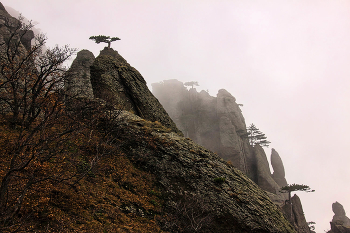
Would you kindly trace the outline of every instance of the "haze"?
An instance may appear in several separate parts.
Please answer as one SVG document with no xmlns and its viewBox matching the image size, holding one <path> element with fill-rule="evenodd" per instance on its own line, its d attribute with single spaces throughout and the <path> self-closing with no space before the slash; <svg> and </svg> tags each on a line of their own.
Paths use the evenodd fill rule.
<svg viewBox="0 0 350 233">
<path fill-rule="evenodd" d="M 25 17 L 39 23 L 35 26 L 48 36 L 48 46 L 69 44 L 77 49 L 89 49 L 97 56 L 104 45 L 95 43 L 87 38 L 100 34 L 120 37 L 121 41 L 112 42 L 112 47 L 143 75 L 148 84 L 168 79 L 177 79 L 181 81 L 198 81 L 200 85 L 196 90 L 205 89 L 214 97 L 219 89 L 224 88 L 237 98 L 237 103 L 243 104 L 242 110 L 247 124 L 254 123 L 268 138 L 272 143 L 266 151 L 269 156 L 274 147 L 283 159 L 287 181 L 291 183 L 308 184 L 316 193 L 297 193 L 301 198 L 307 221 L 316 221 L 316 232 L 323 232 L 330 229 L 329 223 L 333 215 L 331 204 L 336 201 L 340 202 L 346 210 L 350 211 L 349 186 L 350 168 L 349 148 L 350 138 L 350 95 L 349 91 L 350 83 L 350 1 L 334 0 L 297 0 L 293 1 L 269 0 L 224 0 L 220 1 L 208 0 L 174 1 L 148 0 L 101 0 L 97 1 L 87 0 L 62 1 L 46 0 L 1 0 L 3 4 L 21 12 Z"/>
</svg>

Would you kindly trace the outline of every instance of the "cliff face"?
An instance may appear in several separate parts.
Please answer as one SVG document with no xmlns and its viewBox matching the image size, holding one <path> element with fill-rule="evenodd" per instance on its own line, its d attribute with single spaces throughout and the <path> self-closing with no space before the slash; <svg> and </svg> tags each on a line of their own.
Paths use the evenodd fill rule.
<svg viewBox="0 0 350 233">
<path fill-rule="evenodd" d="M 279 191 L 282 184 L 286 185 L 286 181 L 281 183 L 279 179 L 285 180 L 283 164 L 277 152 L 273 149 L 272 154 L 276 172 L 274 176 L 271 174 L 267 157 L 264 151 L 260 146 L 252 147 L 247 138 L 247 133 L 245 121 L 240 108 L 235 99 L 230 93 L 223 89 L 219 90 L 217 97 L 210 96 L 207 92 L 203 91 L 199 93 L 193 88 L 187 90 L 185 86 L 180 81 L 174 80 L 164 80 L 163 82 L 152 84 L 153 92 L 167 111 L 178 127 L 185 135 L 201 145 L 215 152 L 223 159 L 230 162 L 255 182 L 263 189 L 274 194 L 279 195 Z"/>
<path fill-rule="evenodd" d="M 176 80 L 164 80 L 164 82 L 152 84 L 153 92 L 162 104 L 176 124 L 183 133 L 197 143 L 215 152 L 222 158 L 244 173 L 262 189 L 266 191 L 272 201 L 281 207 L 285 214 L 289 214 L 283 206 L 288 198 L 286 194 L 280 192 L 281 188 L 287 184 L 283 162 L 277 151 L 272 148 L 271 155 L 271 161 L 274 172 L 271 174 L 268 160 L 264 150 L 259 145 L 251 146 L 247 138 L 247 133 L 245 121 L 239 106 L 236 102 L 236 100 L 230 93 L 223 89 L 218 92 L 217 97 L 210 96 L 207 92 L 203 91 L 199 93 L 193 88 L 188 90 L 182 83 Z M 308 232 L 307 224 L 300 203 L 300 206 L 294 208 L 295 216 L 289 219 L 299 232 Z"/>
</svg>

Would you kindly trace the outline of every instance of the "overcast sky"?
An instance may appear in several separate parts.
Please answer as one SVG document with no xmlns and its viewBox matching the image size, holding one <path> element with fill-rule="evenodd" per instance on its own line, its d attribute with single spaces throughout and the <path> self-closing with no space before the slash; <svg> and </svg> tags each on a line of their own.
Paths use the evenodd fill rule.
<svg viewBox="0 0 350 233">
<path fill-rule="evenodd" d="M 211 95 L 216 96 L 218 90 L 224 88 L 237 98 L 237 103 L 243 104 L 242 110 L 247 125 L 254 123 L 268 138 L 272 143 L 266 151 L 269 158 L 272 147 L 278 151 L 284 163 L 288 183 L 308 184 L 316 193 L 296 193 L 301 197 L 307 221 L 316 221 L 316 231 L 320 233 L 330 229 L 329 223 L 333 216 L 331 205 L 336 201 L 340 202 L 350 214 L 350 168 L 350 91 L 350 1 L 345 0 L 189 0 L 37 0 L 1 0 L 3 4 L 19 11 L 27 18 L 37 22 L 37 27 L 48 36 L 48 46 L 68 44 L 72 47 L 90 50 L 97 56 L 103 45 L 98 45 L 87 38 L 100 34 L 120 37 L 121 41 L 112 42 L 112 46 L 134 67 L 141 73 L 149 85 L 167 79 L 177 79 L 181 81 L 198 81 L 200 85 L 196 90 L 208 90 Z"/>
</svg>

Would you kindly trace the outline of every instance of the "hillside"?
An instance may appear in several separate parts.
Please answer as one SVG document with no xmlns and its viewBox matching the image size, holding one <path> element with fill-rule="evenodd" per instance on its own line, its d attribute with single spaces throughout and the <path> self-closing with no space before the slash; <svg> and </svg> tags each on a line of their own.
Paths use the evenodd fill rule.
<svg viewBox="0 0 350 233">
<path fill-rule="evenodd" d="M 0 75 L 0 128 L 1 161 L 0 172 L 1 183 L 0 192 L 0 228 L 2 232 L 242 232 L 296 232 L 284 216 L 280 208 L 271 201 L 269 195 L 243 173 L 214 153 L 185 137 L 158 101 L 149 90 L 141 74 L 113 49 L 105 48 L 97 58 L 86 50 L 79 52 L 69 71 L 62 70 L 62 64 L 76 52 L 66 47 L 56 47 L 50 50 L 41 51 L 46 39 L 42 37 L 35 38 L 30 45 L 32 25 L 25 25 L 10 16 L 0 3 L 1 22 Z"/>
</svg>

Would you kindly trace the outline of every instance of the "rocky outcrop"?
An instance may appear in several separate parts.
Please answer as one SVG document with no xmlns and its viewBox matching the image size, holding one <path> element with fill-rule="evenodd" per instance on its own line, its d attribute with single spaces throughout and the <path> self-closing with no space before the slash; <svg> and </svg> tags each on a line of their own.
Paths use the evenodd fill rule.
<svg viewBox="0 0 350 233">
<path fill-rule="evenodd" d="M 280 204 L 284 203 L 284 195 L 281 196 L 279 192 L 282 182 L 279 185 L 272 177 L 266 155 L 264 151 L 260 146 L 252 147 L 249 143 L 247 136 L 246 124 L 239 105 L 236 100 L 230 93 L 223 89 L 219 90 L 217 97 L 212 97 L 206 91 L 197 92 L 194 88 L 186 89 L 183 83 L 176 80 L 164 80 L 163 82 L 152 84 L 153 91 L 176 124 L 183 132 L 185 136 L 189 137 L 197 143 L 215 152 L 223 159 L 230 162 L 237 168 L 247 175 L 263 189 L 274 194 L 274 198 Z M 280 176 L 284 178 L 284 168 L 280 161 L 277 180 Z M 272 155 L 275 161 L 275 155 Z"/>
<path fill-rule="evenodd" d="M 346 215 L 345 211 L 343 207 L 340 203 L 336 202 L 332 204 L 332 209 L 334 213 L 334 215 L 332 221 L 335 225 L 341 225 L 350 228 L 350 220 Z"/>
<path fill-rule="evenodd" d="M 93 88 L 94 97 L 104 99 L 108 104 L 112 104 L 119 107 L 132 112 L 145 119 L 152 121 L 158 121 L 167 127 L 171 128 L 175 132 L 182 134 L 177 128 L 175 124 L 159 102 L 148 89 L 146 82 L 138 71 L 127 63 L 125 59 L 120 56 L 117 51 L 110 48 L 105 48 L 95 60 L 91 68 L 91 81 Z"/>
<path fill-rule="evenodd" d="M 295 232 L 291 226 L 283 216 L 280 210 L 259 187 L 241 172 L 212 152 L 200 146 L 189 139 L 171 132 L 159 124 L 146 121 L 129 113 L 120 116 L 124 119 L 124 123 L 120 123 L 119 140 L 126 144 L 119 145 L 126 150 L 125 152 L 137 167 L 155 174 L 165 199 L 164 209 L 172 222 L 163 222 L 163 228 L 171 232 L 179 232 L 177 226 L 194 227 L 184 232 L 195 232 L 195 227 L 202 227 L 201 232 L 231 232 L 235 233 L 262 232 Z M 203 225 L 199 226 L 194 220 L 201 220 Z M 189 216 L 200 216 L 199 219 L 193 219 Z M 181 221 L 176 220 L 178 215 L 181 217 Z"/>
<path fill-rule="evenodd" d="M 16 39 L 20 40 L 25 49 L 28 50 L 31 48 L 31 41 L 34 37 L 34 34 L 32 30 L 19 30 L 21 26 L 21 22 L 17 19 L 11 16 L 6 10 L 4 6 L 0 2 L 0 41 L 2 45 L 4 39 L 8 38 L 14 31 L 15 30 L 19 31 L 18 35 Z"/>
<path fill-rule="evenodd" d="M 91 82 L 90 67 L 93 63 L 95 59 L 93 53 L 87 50 L 82 50 L 77 53 L 77 56 L 73 62 L 70 68 L 65 75 L 65 94 L 72 98 L 80 98 L 93 99 L 94 97 Z"/>
<path fill-rule="evenodd" d="M 297 195 L 294 195 L 291 199 L 291 203 L 286 203 L 282 208 L 286 218 L 293 224 L 298 233 L 309 233 L 311 232 L 305 218 L 302 206 L 300 199 Z"/>
<path fill-rule="evenodd" d="M 279 192 L 281 188 L 274 180 L 271 176 L 271 174 L 268 161 L 265 153 L 262 147 L 258 145 L 257 144 L 254 148 L 254 153 L 256 160 L 256 169 L 257 183 L 262 189 L 275 194 L 280 194 L 280 192 Z M 283 200 L 279 201 L 281 205 L 283 203 L 285 199 L 284 195 L 282 195 Z"/>
<path fill-rule="evenodd" d="M 217 95 L 217 113 L 219 125 L 220 139 L 220 156 L 224 159 L 233 163 L 233 165 L 248 175 L 249 171 L 247 161 L 247 157 L 251 157 L 249 151 L 244 150 L 248 147 L 243 144 L 247 144 L 247 140 L 244 140 L 237 132 L 246 132 L 246 127 L 244 119 L 240 109 L 235 99 L 230 93 L 223 89 L 220 89 Z"/>
<path fill-rule="evenodd" d="M 281 158 L 276 150 L 272 148 L 271 157 L 271 164 L 274 171 L 272 175 L 272 177 L 279 186 L 282 187 L 287 185 L 287 182 L 285 178 L 285 172 L 283 163 Z"/>
</svg>

